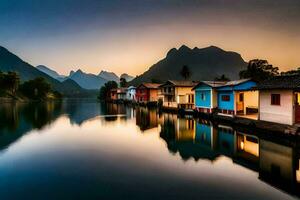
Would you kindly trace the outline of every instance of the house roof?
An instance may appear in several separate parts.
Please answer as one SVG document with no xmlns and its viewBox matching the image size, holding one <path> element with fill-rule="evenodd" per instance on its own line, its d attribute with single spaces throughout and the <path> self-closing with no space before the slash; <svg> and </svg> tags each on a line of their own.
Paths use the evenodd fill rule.
<svg viewBox="0 0 300 200">
<path fill-rule="evenodd" d="M 144 83 L 140 84 L 137 88 L 138 88 L 143 85 L 145 87 L 149 89 L 156 89 L 162 84 L 152 83 Z"/>
<path fill-rule="evenodd" d="M 135 89 L 137 87 L 133 86 L 130 86 L 126 89 L 130 90 L 128 89 Z"/>
<path fill-rule="evenodd" d="M 167 82 L 161 85 L 162 86 L 166 85 L 170 83 L 174 85 L 174 86 L 183 87 L 192 87 L 196 86 L 199 82 L 192 81 L 180 80 L 168 80 Z"/>
<path fill-rule="evenodd" d="M 117 93 L 126 93 L 127 89 L 128 88 L 122 87 L 117 89 Z"/>
<path fill-rule="evenodd" d="M 225 91 L 230 90 L 241 91 L 256 90 L 257 83 L 256 82 L 251 80 L 252 79 L 242 79 L 238 80 L 230 81 L 223 85 L 218 87 L 217 90 L 221 91 Z"/>
<path fill-rule="evenodd" d="M 257 85 L 257 89 L 259 90 L 272 89 L 300 89 L 300 75 L 287 75 L 283 76 L 276 76 L 270 79 L 263 81 Z"/>
<path fill-rule="evenodd" d="M 228 82 L 224 81 L 201 81 L 196 85 L 194 86 L 192 90 L 197 89 L 195 88 L 202 84 L 208 85 L 209 86 L 213 88 L 219 87 L 224 85 Z"/>
<path fill-rule="evenodd" d="M 241 79 L 239 80 L 229 81 L 225 84 L 222 86 L 235 86 L 241 84 L 250 80 L 252 79 Z"/>
</svg>

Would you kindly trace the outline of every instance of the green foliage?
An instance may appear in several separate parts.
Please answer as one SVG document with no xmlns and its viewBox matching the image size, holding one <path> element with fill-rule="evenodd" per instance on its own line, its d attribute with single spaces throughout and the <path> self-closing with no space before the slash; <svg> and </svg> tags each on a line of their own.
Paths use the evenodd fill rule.
<svg viewBox="0 0 300 200">
<path fill-rule="evenodd" d="M 127 82 L 125 78 L 120 78 L 120 87 L 127 87 Z"/>
<path fill-rule="evenodd" d="M 0 88 L 2 94 L 6 92 L 10 93 L 11 95 L 15 95 L 18 89 L 20 80 L 19 75 L 15 72 L 10 72 L 6 73 L 0 72 L 0 82 L 1 90 Z"/>
<path fill-rule="evenodd" d="M 53 91 L 53 94 L 56 99 L 62 99 L 63 97 L 63 96 L 60 92 L 56 91 Z"/>
<path fill-rule="evenodd" d="M 157 84 L 162 83 L 162 81 L 158 79 L 152 78 L 151 81 L 151 83 L 159 83 Z"/>
<path fill-rule="evenodd" d="M 25 96 L 31 99 L 36 99 L 38 100 L 45 99 L 47 96 L 51 91 L 51 86 L 44 78 L 40 77 L 33 80 L 27 81 L 20 85 L 20 92 Z"/>
<path fill-rule="evenodd" d="M 295 70 L 290 70 L 285 72 L 281 72 L 281 75 L 300 75 L 300 67 L 299 67 Z"/>
<path fill-rule="evenodd" d="M 279 75 L 279 71 L 278 67 L 274 67 L 270 64 L 269 64 L 267 60 L 263 60 L 256 59 L 249 61 L 249 62 L 246 70 L 240 71 L 239 76 L 240 74 L 240 78 L 250 78 L 255 81 L 258 82 L 260 82 L 266 79 L 270 78 L 274 76 Z"/>
<path fill-rule="evenodd" d="M 110 90 L 118 87 L 118 84 L 114 81 L 107 81 L 109 82 L 105 83 L 105 85 L 101 87 L 99 92 L 98 99 L 101 100 L 108 100 L 110 97 Z"/>
<path fill-rule="evenodd" d="M 189 67 L 186 65 L 184 65 L 181 70 L 180 73 L 180 74 L 186 81 L 191 75 L 191 73 Z"/>
<path fill-rule="evenodd" d="M 217 77 L 213 80 L 218 81 L 230 81 L 230 79 L 223 74 L 219 77 Z"/>
</svg>

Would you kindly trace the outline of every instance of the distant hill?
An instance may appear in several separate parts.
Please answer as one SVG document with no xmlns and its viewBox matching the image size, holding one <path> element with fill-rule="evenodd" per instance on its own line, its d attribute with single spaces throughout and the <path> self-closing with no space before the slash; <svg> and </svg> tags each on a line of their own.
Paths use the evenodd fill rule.
<svg viewBox="0 0 300 200">
<path fill-rule="evenodd" d="M 243 59 L 240 54 L 236 53 L 237 52 L 226 51 L 220 48 L 213 46 L 208 47 L 200 49 L 196 47 L 192 49 L 184 45 L 178 49 L 174 48 L 168 52 L 166 57 L 150 67 L 148 70 L 136 78 L 130 83 L 133 85 L 137 85 L 143 82 L 149 82 L 153 80 L 158 81 L 165 81 L 171 79 L 181 80 L 183 79 L 180 74 L 181 69 L 184 65 L 188 66 L 191 72 L 190 80 L 212 80 L 219 76 L 223 74 L 231 79 L 238 79 L 239 71 L 245 68 L 247 64 Z"/>
<path fill-rule="evenodd" d="M 74 81 L 82 87 L 82 88 L 92 90 L 97 90 L 102 86 L 108 81 L 114 81 L 119 82 L 119 78 L 116 74 L 112 72 L 108 72 L 103 70 L 97 75 L 89 73 L 85 73 L 81 70 L 80 69 L 76 71 L 71 70 L 68 76 L 64 76 L 59 74 L 55 71 L 43 65 L 40 65 L 36 67 L 36 68 L 41 71 L 61 82 L 63 82 L 69 79 Z M 132 80 L 132 77 L 126 74 L 125 75 L 128 81 Z"/>
<path fill-rule="evenodd" d="M 124 73 L 122 74 L 121 74 L 120 78 L 125 78 L 126 81 L 129 82 L 133 80 L 134 78 L 134 77 L 127 74 L 128 73 Z"/>
<path fill-rule="evenodd" d="M 66 79 L 66 76 L 58 74 L 57 72 L 51 69 L 50 68 L 43 65 L 39 65 L 35 67 L 37 68 L 37 69 L 47 74 L 53 78 L 58 80 L 62 82 L 63 81 Z"/>
<path fill-rule="evenodd" d="M 73 80 L 77 83 L 83 88 L 88 89 L 100 89 L 107 81 L 107 80 L 96 75 L 92 74 L 84 73 L 83 71 L 79 70 L 78 70 L 75 72 L 71 71 L 70 76 L 67 78 Z"/>
<path fill-rule="evenodd" d="M 120 79 L 115 73 L 111 72 L 108 72 L 103 70 L 97 75 L 100 77 L 109 81 L 112 81 L 119 82 L 119 78 Z"/>
<path fill-rule="evenodd" d="M 62 82 L 62 83 L 43 72 L 42 72 L 36 68 L 29 64 L 24 61 L 20 58 L 14 54 L 10 52 L 5 48 L 0 46 L 0 71 L 6 72 L 10 71 L 14 71 L 18 73 L 22 82 L 29 80 L 31 80 L 38 77 L 42 77 L 44 78 L 52 85 L 53 89 L 58 91 L 62 93 L 66 96 L 71 96 L 85 94 L 90 92 L 83 89 L 75 82 L 71 80 L 66 82 Z"/>
</svg>

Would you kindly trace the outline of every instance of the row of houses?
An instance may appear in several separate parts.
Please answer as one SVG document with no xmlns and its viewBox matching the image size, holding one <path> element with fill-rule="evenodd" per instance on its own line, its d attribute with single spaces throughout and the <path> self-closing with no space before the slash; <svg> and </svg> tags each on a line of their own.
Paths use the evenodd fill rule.
<svg viewBox="0 0 300 200">
<path fill-rule="evenodd" d="M 258 84 L 250 79 L 246 79 L 231 81 L 202 81 L 198 82 L 190 81 L 179 81 L 171 80 L 167 81 L 163 84 L 147 83 L 140 84 L 138 87 L 119 88 L 111 91 L 111 99 L 123 99 L 135 101 L 139 103 L 158 102 L 159 100 L 164 108 L 192 110 L 197 112 L 210 114 L 215 113 L 219 115 L 234 117 L 236 116 L 284 124 L 293 125 L 300 122 L 300 76 L 277 76 L 272 79 L 264 81 Z"/>
</svg>

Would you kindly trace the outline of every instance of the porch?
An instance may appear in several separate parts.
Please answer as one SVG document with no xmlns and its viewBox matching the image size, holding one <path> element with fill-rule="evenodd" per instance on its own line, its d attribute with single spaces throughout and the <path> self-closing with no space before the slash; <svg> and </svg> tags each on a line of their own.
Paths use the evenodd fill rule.
<svg viewBox="0 0 300 200">
<path fill-rule="evenodd" d="M 252 91 L 236 91 L 235 94 L 235 113 L 237 117 L 247 118 L 250 119 L 257 120 L 258 118 L 259 111 L 258 106 L 259 96 L 258 91 L 250 90 Z"/>
</svg>

